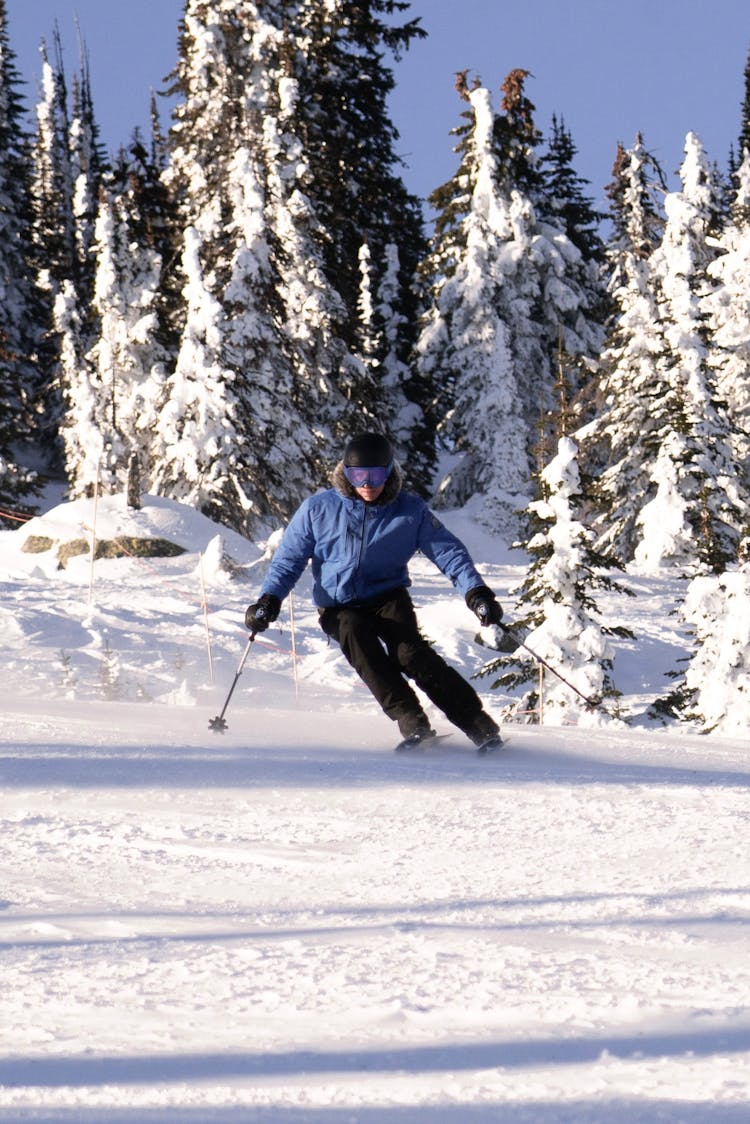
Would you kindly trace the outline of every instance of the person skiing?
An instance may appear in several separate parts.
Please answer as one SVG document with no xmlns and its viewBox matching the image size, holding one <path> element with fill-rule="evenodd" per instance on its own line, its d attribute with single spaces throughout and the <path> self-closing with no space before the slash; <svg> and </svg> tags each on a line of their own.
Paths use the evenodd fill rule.
<svg viewBox="0 0 750 1124">
<path fill-rule="evenodd" d="M 291 519 L 270 564 L 257 601 L 246 608 L 245 623 L 252 633 L 263 632 L 278 616 L 282 604 L 311 560 L 314 598 L 323 631 L 338 643 L 343 653 L 389 718 L 397 722 L 402 738 L 396 750 L 413 749 L 437 737 L 410 682 L 409 678 L 482 752 L 501 746 L 498 724 L 486 713 L 474 688 L 434 650 L 420 632 L 409 590 L 408 562 L 420 549 L 452 582 L 483 625 L 500 623 L 503 613 L 492 590 L 484 584 L 464 544 L 441 524 L 422 499 L 402 488 L 402 475 L 387 437 L 377 432 L 364 432 L 350 438 L 333 473 L 332 487 L 305 500 Z"/>
</svg>

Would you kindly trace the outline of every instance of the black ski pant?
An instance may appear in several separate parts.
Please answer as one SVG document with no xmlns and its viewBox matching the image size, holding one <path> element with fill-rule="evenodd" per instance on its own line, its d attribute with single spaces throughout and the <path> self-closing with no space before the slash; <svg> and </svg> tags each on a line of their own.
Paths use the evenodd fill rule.
<svg viewBox="0 0 750 1124">
<path fill-rule="evenodd" d="M 401 732 L 406 738 L 419 726 L 428 723 L 419 699 L 406 679 L 411 679 L 457 728 L 467 731 L 482 712 L 482 704 L 474 688 L 433 649 L 420 633 L 412 601 L 406 589 L 399 588 L 369 602 L 323 609 L 320 613 L 321 628 L 338 643 L 344 655 L 374 696 L 387 716 L 398 723 Z"/>
</svg>

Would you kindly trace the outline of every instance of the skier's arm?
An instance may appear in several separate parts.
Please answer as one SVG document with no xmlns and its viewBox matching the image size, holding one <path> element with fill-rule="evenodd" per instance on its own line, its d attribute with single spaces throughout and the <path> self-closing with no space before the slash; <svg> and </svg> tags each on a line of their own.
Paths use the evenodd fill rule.
<svg viewBox="0 0 750 1124">
<path fill-rule="evenodd" d="M 420 530 L 419 546 L 422 551 L 452 582 L 465 599 L 468 607 L 476 614 L 482 625 L 499 622 L 502 618 L 502 609 L 496 599 L 493 591 L 486 585 L 476 569 L 467 548 L 458 538 L 445 528 L 431 511 L 426 507 Z"/>
<path fill-rule="evenodd" d="M 261 595 L 273 595 L 281 602 L 291 591 L 301 576 L 313 553 L 315 543 L 310 512 L 310 501 L 306 500 L 297 511 L 288 525 L 271 562 L 261 588 Z"/>
</svg>

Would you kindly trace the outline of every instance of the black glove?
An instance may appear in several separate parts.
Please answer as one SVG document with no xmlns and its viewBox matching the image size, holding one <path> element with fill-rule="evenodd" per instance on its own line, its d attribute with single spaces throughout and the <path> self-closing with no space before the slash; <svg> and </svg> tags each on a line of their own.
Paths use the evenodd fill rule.
<svg viewBox="0 0 750 1124">
<path fill-rule="evenodd" d="M 483 627 L 493 624 L 499 624 L 503 616 L 503 611 L 492 590 L 485 586 L 479 586 L 470 590 L 465 597 L 466 603 L 470 610 L 475 613 Z"/>
<path fill-rule="evenodd" d="M 252 633 L 264 632 L 272 622 L 276 620 L 279 614 L 281 605 L 279 598 L 272 594 L 263 594 L 258 601 L 247 608 L 245 616 L 245 625 Z"/>
</svg>

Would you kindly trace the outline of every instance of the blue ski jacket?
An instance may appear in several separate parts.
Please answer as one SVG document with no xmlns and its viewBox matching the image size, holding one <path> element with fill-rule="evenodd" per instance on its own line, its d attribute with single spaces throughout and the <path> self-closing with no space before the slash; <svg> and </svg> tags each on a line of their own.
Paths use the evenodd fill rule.
<svg viewBox="0 0 750 1124">
<path fill-rule="evenodd" d="M 346 495 L 334 487 L 305 500 L 288 524 L 262 585 L 261 594 L 271 594 L 283 601 L 299 579 L 309 560 L 312 564 L 314 603 L 320 608 L 365 603 L 393 589 L 410 586 L 408 562 L 419 550 L 444 573 L 464 597 L 469 590 L 484 584 L 462 542 L 442 525 L 422 499 L 411 493 L 399 490 L 389 502 L 368 504 L 355 495 Z"/>
</svg>

